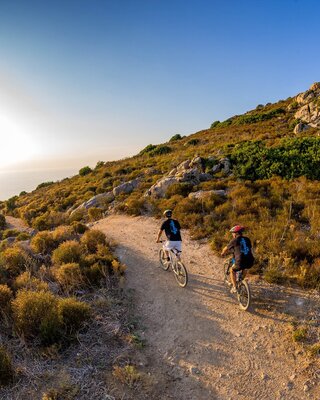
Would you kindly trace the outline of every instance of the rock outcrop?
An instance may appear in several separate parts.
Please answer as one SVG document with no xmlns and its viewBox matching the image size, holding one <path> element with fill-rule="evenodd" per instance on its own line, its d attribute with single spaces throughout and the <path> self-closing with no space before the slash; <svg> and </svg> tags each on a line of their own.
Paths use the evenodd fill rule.
<svg viewBox="0 0 320 400">
<path fill-rule="evenodd" d="M 316 82 L 305 92 L 301 93 L 295 97 L 299 107 L 295 114 L 295 118 L 301 121 L 305 126 L 300 125 L 298 128 L 299 123 L 295 128 L 295 133 L 303 132 L 301 131 L 308 129 L 308 127 L 320 127 L 320 82 Z"/>
<path fill-rule="evenodd" d="M 201 182 L 206 181 L 212 179 L 212 175 L 204 172 L 204 160 L 200 157 L 196 156 L 191 160 L 187 160 L 180 163 L 177 167 L 172 170 L 165 176 L 158 181 L 146 192 L 145 196 L 151 196 L 156 198 L 160 198 L 165 196 L 167 191 L 169 187 L 175 184 L 182 183 L 187 183 L 191 185 L 197 185 Z"/>
<path fill-rule="evenodd" d="M 223 173 L 227 175 L 230 173 L 231 169 L 231 163 L 229 159 L 227 158 L 222 158 L 212 169 L 212 173 L 214 174 L 222 171 Z"/>
<path fill-rule="evenodd" d="M 297 134 L 305 131 L 309 129 L 310 127 L 309 125 L 301 122 L 299 122 L 294 128 L 294 133 Z"/>
<path fill-rule="evenodd" d="M 71 216 L 75 212 L 82 209 L 88 209 L 93 207 L 104 208 L 110 203 L 115 200 L 117 196 L 123 193 L 128 194 L 132 192 L 138 185 L 140 181 L 139 178 L 131 181 L 123 183 L 116 187 L 111 191 L 94 196 L 87 201 L 78 206 L 77 208 L 71 211 Z"/>
<path fill-rule="evenodd" d="M 227 175 L 231 172 L 231 164 L 229 158 L 222 158 L 209 172 L 205 173 L 205 160 L 197 155 L 191 160 L 185 160 L 172 170 L 165 176 L 159 180 L 146 192 L 145 196 L 151 196 L 157 198 L 165 197 L 167 191 L 170 186 L 181 183 L 186 183 L 194 186 L 199 184 L 199 183 L 213 179 L 213 174 L 221 171 Z"/>
<path fill-rule="evenodd" d="M 191 199 L 195 199 L 200 200 L 208 198 L 212 196 L 213 195 L 224 197 L 227 195 L 226 191 L 224 190 L 211 190 L 205 191 L 201 190 L 196 192 L 192 192 L 187 196 Z"/>
<path fill-rule="evenodd" d="M 139 179 L 134 179 L 134 180 L 123 183 L 113 189 L 113 194 L 115 197 L 121 194 L 127 194 L 131 193 L 134 189 L 136 189 L 140 181 Z"/>
</svg>

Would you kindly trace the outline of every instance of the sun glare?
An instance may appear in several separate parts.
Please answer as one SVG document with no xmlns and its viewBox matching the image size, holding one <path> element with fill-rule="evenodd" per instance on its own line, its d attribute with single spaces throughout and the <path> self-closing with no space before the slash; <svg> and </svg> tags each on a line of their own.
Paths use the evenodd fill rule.
<svg viewBox="0 0 320 400">
<path fill-rule="evenodd" d="M 0 116 L 0 140 L 1 148 L 0 167 L 5 167 L 17 164 L 24 161 L 31 160 L 35 156 L 37 152 L 37 148 L 35 143 L 31 136 L 21 131 L 20 127 L 12 121 L 8 119 L 3 116 Z"/>
</svg>

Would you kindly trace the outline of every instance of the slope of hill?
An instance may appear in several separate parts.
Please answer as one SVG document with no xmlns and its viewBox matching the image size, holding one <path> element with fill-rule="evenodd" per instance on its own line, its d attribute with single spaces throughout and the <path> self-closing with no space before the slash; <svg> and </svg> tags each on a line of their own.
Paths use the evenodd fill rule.
<svg viewBox="0 0 320 400">
<path fill-rule="evenodd" d="M 305 292 L 305 288 L 320 288 L 320 185 L 319 181 L 320 147 L 320 84 L 314 84 L 308 91 L 275 104 L 259 105 L 256 109 L 222 122 L 217 121 L 208 129 L 186 137 L 175 135 L 165 144 L 149 145 L 136 156 L 116 162 L 98 162 L 95 168 L 83 167 L 77 176 L 57 182 L 44 182 L 33 192 L 20 194 L 0 204 L 0 304 L 1 308 L 0 385 L 0 397 L 5 399 L 18 398 L 43 400 L 101 398 L 146 398 L 189 397 L 183 383 L 200 399 L 217 392 L 221 398 L 248 396 L 246 398 L 268 398 L 270 391 L 280 398 L 301 398 L 305 394 L 312 399 L 318 398 L 319 332 L 318 292 Z M 192 248 L 200 266 L 190 265 L 190 287 L 179 296 L 179 300 L 190 305 L 181 309 L 184 313 L 194 309 L 191 326 L 205 332 L 214 324 L 217 330 L 211 339 L 219 341 L 221 353 L 214 347 L 201 348 L 195 343 L 189 354 L 179 340 L 185 320 L 179 320 L 179 307 L 172 306 L 171 318 L 176 322 L 156 333 L 154 315 L 144 316 L 148 330 L 147 337 L 156 339 L 143 354 L 137 348 L 144 345 L 144 332 L 137 332 L 138 326 L 132 303 L 156 313 L 152 305 L 153 295 L 133 303 L 122 290 L 124 267 L 121 261 L 126 261 L 132 270 L 128 275 L 128 286 L 135 289 L 138 297 L 143 284 L 150 286 L 154 273 L 150 270 L 141 282 L 133 277 L 134 263 L 139 263 L 138 255 L 142 257 L 140 269 L 152 265 L 155 254 L 148 241 L 142 256 L 130 242 L 136 237 L 135 223 L 144 223 L 150 237 L 158 225 L 150 218 L 130 220 L 122 215 L 106 221 L 114 231 L 109 232 L 103 219 L 98 226 L 120 242 L 117 250 L 119 259 L 113 254 L 114 246 L 101 231 L 89 230 L 87 224 L 100 220 L 106 214 L 122 213 L 160 217 L 164 208 L 171 208 L 192 237 L 206 243 L 198 252 L 199 242 L 186 241 L 186 256 Z M 208 296 L 215 290 L 219 295 L 219 302 L 224 301 L 218 281 L 208 284 L 196 274 L 198 270 L 208 276 L 208 265 L 201 261 L 202 251 L 210 258 L 208 245 L 218 253 L 229 238 L 229 228 L 236 223 L 244 224 L 254 242 L 257 260 L 251 278 L 256 303 L 254 312 L 243 317 L 245 337 L 237 336 L 241 345 L 235 353 L 237 364 L 251 384 L 251 389 L 246 389 L 234 373 L 226 373 L 231 355 L 223 346 L 222 321 L 231 341 L 238 323 L 233 307 L 226 298 L 225 315 L 219 315 Z M 261 274 L 270 283 L 297 283 L 303 287 L 285 292 L 284 287 L 275 286 L 269 291 L 259 283 Z M 268 333 L 252 331 L 251 321 L 269 317 L 271 321 L 267 323 Z M 256 356 L 248 356 L 252 341 L 243 340 L 252 332 L 259 341 Z M 199 320 L 197 312 L 205 306 L 210 312 L 210 324 Z M 277 352 L 273 349 L 269 333 L 276 333 Z M 184 343 L 196 341 L 192 332 L 183 336 Z M 168 347 L 168 353 L 159 358 L 158 346 Z M 160 393 L 157 388 L 158 380 L 169 387 Z M 190 365 L 207 356 L 207 365 Z M 172 334 L 165 344 L 160 335 L 169 335 L 171 328 Z M 132 233 L 123 235 L 121 223 Z M 288 349 L 294 352 L 294 360 L 287 356 Z M 283 362 L 286 367 L 284 380 L 281 376 Z M 266 353 L 269 364 L 260 361 Z M 194 294 L 189 304 L 189 288 Z M 167 377 L 166 366 L 172 371 L 171 376 Z M 176 353 L 169 353 L 177 342 Z M 162 285 L 156 295 L 164 294 Z M 271 320 L 284 322 L 282 327 Z M 158 357 L 151 361 L 153 350 Z M 175 357 L 179 352 L 180 366 Z M 179 378 L 181 385 L 173 384 Z M 299 369 L 294 366 L 298 359 Z"/>
<path fill-rule="evenodd" d="M 175 135 L 167 143 L 159 145 L 149 145 L 136 156 L 114 162 L 99 162 L 93 170 L 88 167 L 82 168 L 77 176 L 54 183 L 50 182 L 41 184 L 35 191 L 12 198 L 2 203 L 1 208 L 5 213 L 20 217 L 35 229 L 44 230 L 60 225 L 99 219 L 104 213 L 119 211 L 135 215 L 144 214 L 159 216 L 164 208 L 172 208 L 184 227 L 190 228 L 194 238 L 209 238 L 214 251 L 219 251 L 227 239 L 227 229 L 236 223 L 244 224 L 255 243 L 257 258 L 256 272 L 263 273 L 267 280 L 274 282 L 293 281 L 307 287 L 319 287 L 320 255 L 319 232 L 320 202 L 320 150 L 320 83 L 315 83 L 305 92 L 274 104 L 258 105 L 256 109 L 222 122 L 215 121 L 210 128 L 186 137 Z"/>
</svg>

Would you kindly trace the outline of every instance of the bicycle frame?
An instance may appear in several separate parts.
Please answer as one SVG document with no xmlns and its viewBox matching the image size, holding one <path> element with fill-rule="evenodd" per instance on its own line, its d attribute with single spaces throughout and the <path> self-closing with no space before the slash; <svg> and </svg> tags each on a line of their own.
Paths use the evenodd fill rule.
<svg viewBox="0 0 320 400">
<path fill-rule="evenodd" d="M 161 266 L 165 271 L 171 267 L 171 269 L 179 286 L 184 288 L 187 284 L 188 280 L 188 276 L 187 271 L 185 267 L 180 258 L 181 251 L 174 248 L 167 250 L 163 244 L 159 252 Z M 169 260 L 164 260 L 163 255 L 169 256 Z M 164 241 L 159 241 L 162 243 Z"/>
</svg>

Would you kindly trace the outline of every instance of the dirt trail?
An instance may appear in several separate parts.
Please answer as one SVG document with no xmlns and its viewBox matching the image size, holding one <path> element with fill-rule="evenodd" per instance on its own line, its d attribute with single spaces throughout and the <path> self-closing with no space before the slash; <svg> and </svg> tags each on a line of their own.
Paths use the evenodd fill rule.
<svg viewBox="0 0 320 400">
<path fill-rule="evenodd" d="M 215 258 L 207 245 L 193 241 L 184 233 L 183 258 L 189 272 L 189 282 L 185 290 L 178 287 L 171 272 L 164 272 L 158 265 L 158 246 L 155 241 L 160 222 L 151 218 L 119 216 L 115 215 L 99 221 L 95 226 L 117 242 L 117 252 L 119 257 L 128 267 L 126 284 L 128 289 L 134 289 L 134 298 L 147 345 L 143 353 L 146 359 L 140 364 L 155 380 L 154 388 L 147 398 L 160 400 L 169 399 L 189 400 L 228 399 L 236 400 L 281 399 L 320 399 L 319 375 L 299 346 L 292 341 L 289 321 L 295 313 L 319 310 L 319 300 L 298 291 L 278 289 L 251 281 L 254 302 L 251 313 L 240 311 L 233 297 L 227 293 L 222 281 L 221 259 Z"/>
<path fill-rule="evenodd" d="M 6 216 L 7 229 L 14 229 L 31 233 L 33 232 L 33 229 L 27 226 L 27 224 L 21 219 L 10 216 Z"/>
</svg>

